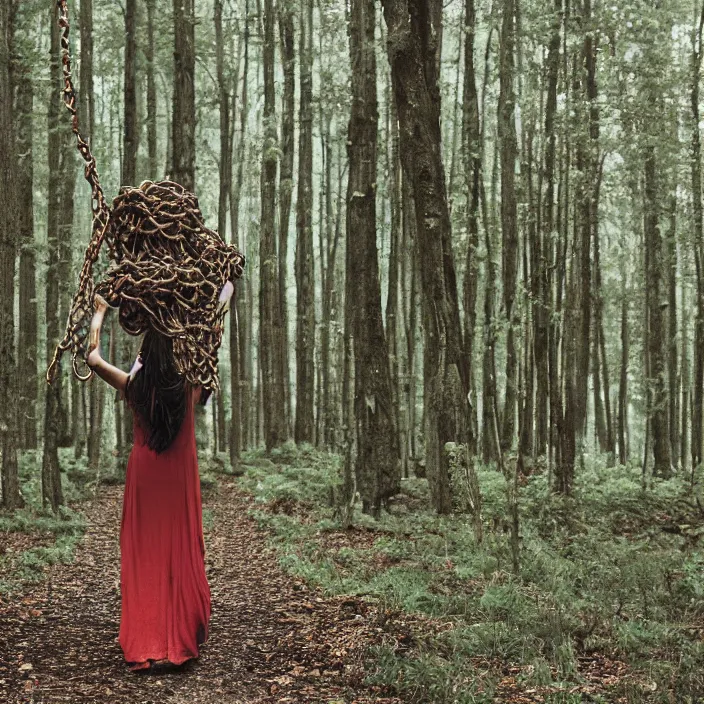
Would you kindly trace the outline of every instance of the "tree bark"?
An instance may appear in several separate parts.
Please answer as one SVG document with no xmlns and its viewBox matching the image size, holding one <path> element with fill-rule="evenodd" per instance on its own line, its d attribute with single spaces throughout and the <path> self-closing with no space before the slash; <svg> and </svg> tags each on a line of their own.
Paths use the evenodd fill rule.
<svg viewBox="0 0 704 704">
<path fill-rule="evenodd" d="M 246 351 L 245 339 L 248 333 L 247 325 L 241 325 L 241 320 L 247 320 L 246 313 L 248 306 L 241 292 L 243 288 L 249 298 L 251 289 L 251 277 L 247 277 L 244 286 L 238 285 L 231 306 L 230 331 L 229 338 L 231 361 L 231 382 L 232 416 L 230 430 L 230 460 L 233 467 L 237 467 L 243 443 L 248 443 L 245 420 L 248 416 L 248 406 L 249 392 L 245 386 L 245 368 L 243 351 Z M 240 202 L 243 182 L 247 123 L 249 113 L 248 94 L 250 26 L 249 21 L 249 0 L 245 1 L 244 33 L 242 40 L 244 54 L 242 76 L 242 89 L 240 105 L 240 127 L 235 160 L 237 169 L 230 197 L 230 210 L 232 243 L 236 246 L 240 247 L 239 224 Z"/>
<path fill-rule="evenodd" d="M 280 362 L 282 366 L 281 374 L 284 398 L 284 427 L 287 438 L 289 434 L 291 412 L 290 373 L 287 290 L 288 254 L 288 242 L 294 178 L 295 91 L 295 39 L 294 12 L 290 6 L 283 4 L 279 9 L 279 22 L 284 80 L 284 90 L 282 100 L 282 125 L 280 182 L 279 191 L 279 278 L 281 327 L 280 336 Z"/>
<path fill-rule="evenodd" d="M 501 449 L 505 452 L 511 448 L 515 433 L 517 354 L 515 343 L 515 329 L 518 323 L 518 313 L 514 305 L 516 292 L 518 251 L 517 205 L 515 186 L 515 171 L 517 155 L 517 142 L 515 117 L 514 66 L 515 27 L 516 0 L 504 0 L 502 4 L 502 24 L 499 54 L 499 77 L 500 87 L 498 111 L 498 135 L 500 143 L 501 169 L 501 227 L 503 243 L 502 255 L 503 306 L 507 323 L 506 354 L 506 382 L 501 429 Z"/>
<path fill-rule="evenodd" d="M 463 118 L 463 148 L 467 193 L 467 220 L 468 240 L 463 294 L 464 312 L 464 353 L 470 387 L 472 387 L 473 371 L 473 363 L 479 271 L 477 252 L 479 245 L 479 226 L 482 171 L 482 145 L 478 94 L 476 85 L 474 59 L 476 16 L 474 0 L 466 0 L 465 9 L 465 35 Z M 472 459 L 476 453 L 477 445 L 470 417 L 469 432 L 469 455 Z"/>
<path fill-rule="evenodd" d="M 227 227 L 228 201 L 231 189 L 232 171 L 232 148 L 230 142 L 230 96 L 225 77 L 224 62 L 224 48 L 222 14 L 222 0 L 215 0 L 214 7 L 214 15 L 216 54 L 216 71 L 219 95 L 220 139 L 219 172 L 218 225 L 218 231 L 224 240 Z M 222 386 L 216 400 L 217 412 L 217 424 L 213 428 L 217 430 L 216 451 L 226 451 L 227 436 L 225 432 L 225 416 L 223 392 Z"/>
<path fill-rule="evenodd" d="M 12 8 L 9 3 L 4 3 L 0 10 L 0 191 L 4 195 L 0 200 L 0 421 L 0 438 L 2 453 L 2 468 L 0 474 L 2 493 L 2 506 L 9 509 L 17 508 L 23 505 L 19 484 L 17 458 L 18 402 L 14 327 L 15 263 L 17 244 L 17 226 L 16 207 L 18 192 L 14 171 L 16 163 L 13 116 L 13 86 L 12 51 L 13 33 Z"/>
<path fill-rule="evenodd" d="M 187 190 L 193 192 L 195 188 L 195 98 L 194 80 L 195 64 L 195 29 L 194 0 L 173 0 L 174 26 L 174 78 L 172 124 L 172 150 L 171 179 L 180 184 Z"/>
<path fill-rule="evenodd" d="M 464 361 L 456 279 L 451 242 L 451 229 L 442 157 L 440 123 L 440 97 L 438 83 L 440 40 L 442 33 L 442 3 L 438 0 L 382 0 L 388 35 L 387 45 L 399 122 L 401 151 L 404 170 L 412 185 L 416 219 L 416 258 L 420 270 L 423 293 L 422 301 L 425 336 L 424 371 L 425 392 L 424 396 L 426 465 L 433 507 L 441 514 L 451 510 L 448 458 L 443 448 L 447 442 L 466 442 L 469 413 L 467 402 L 469 381 Z"/>
<path fill-rule="evenodd" d="M 557 91 L 559 71 L 560 36 L 562 16 L 562 0 L 554 0 L 552 30 L 547 59 L 547 95 L 545 111 L 545 138 L 543 175 L 544 191 L 539 232 L 539 246 L 538 299 L 534 309 L 534 351 L 536 371 L 536 448 L 538 457 L 544 455 L 548 449 L 549 438 L 549 403 L 551 374 L 549 348 L 550 331 L 549 321 L 553 306 L 552 296 L 553 286 L 553 276 L 550 264 L 555 238 L 555 186 L 556 134 L 555 119 L 557 108 Z"/>
<path fill-rule="evenodd" d="M 37 353 L 38 313 L 36 285 L 36 255 L 35 251 L 33 190 L 34 180 L 34 142 L 32 122 L 34 99 L 34 82 L 29 68 L 23 64 L 20 69 L 16 100 L 15 129 L 18 159 L 17 190 L 17 231 L 20 248 L 19 259 L 19 321 L 17 367 L 19 383 L 18 443 L 21 448 L 36 449 L 38 444 L 37 431 L 37 381 L 38 374 Z M 9 157 L 1 159 L 3 163 L 9 163 Z"/>
<path fill-rule="evenodd" d="M 157 136 L 157 94 L 155 74 L 155 54 L 154 17 L 156 0 L 146 0 L 147 22 L 147 40 L 145 49 L 146 67 L 146 94 L 147 116 L 147 137 L 149 178 L 156 181 L 158 177 L 157 154 L 158 145 Z"/>
<path fill-rule="evenodd" d="M 57 23 L 57 7 L 53 6 L 49 14 L 51 43 L 50 86 L 48 118 L 48 156 L 49 174 L 47 228 L 46 309 L 47 341 L 46 358 L 48 364 L 53 354 L 53 347 L 59 338 L 59 240 L 60 233 L 62 137 L 59 118 L 61 95 L 59 91 L 61 80 L 59 57 L 59 31 Z M 58 451 L 61 428 L 60 422 L 62 375 L 58 375 L 53 384 L 46 387 L 44 427 L 44 442 L 42 468 L 42 503 L 56 511 L 63 501 Z"/>
<path fill-rule="evenodd" d="M 274 76 L 275 44 L 275 17 L 273 0 L 264 0 L 264 45 L 263 49 L 264 91 L 264 123 L 265 137 L 262 158 L 261 184 L 262 204 L 260 250 L 260 332 L 259 355 L 262 372 L 263 396 L 263 430 L 267 451 L 280 445 L 286 440 L 282 368 L 280 361 L 281 320 L 280 309 L 281 300 L 275 224 L 277 164 L 277 142 Z"/>
<path fill-rule="evenodd" d="M 666 338 L 667 362 L 668 400 L 670 453 L 673 468 L 677 470 L 680 454 L 679 399 L 678 340 L 677 305 L 677 198 L 674 193 L 670 198 L 668 208 L 669 228 L 663 243 L 665 263 L 665 284 L 667 288 L 667 334 Z"/>
<path fill-rule="evenodd" d="M 691 98 L 692 120 L 691 172 L 694 252 L 696 273 L 696 310 L 695 321 L 692 408 L 691 445 L 692 472 L 696 471 L 702 463 L 702 428 L 704 421 L 703 411 L 704 403 L 704 220 L 702 202 L 700 113 L 699 109 L 700 75 L 702 56 L 702 30 L 704 26 L 704 4 L 703 2 L 697 31 L 693 38 Z"/>
<path fill-rule="evenodd" d="M 646 147 L 644 171 L 644 215 L 646 300 L 647 320 L 646 338 L 648 361 L 649 421 L 653 444 L 654 474 L 663 477 L 669 477 L 671 473 L 670 441 L 666 376 L 666 360 L 664 348 L 665 331 L 660 297 L 662 274 L 662 246 L 658 215 L 655 147 L 651 144 Z"/>
<path fill-rule="evenodd" d="M 302 0 L 301 9 L 300 58 L 300 106 L 299 171 L 296 219 L 297 237 L 295 264 L 297 288 L 296 377 L 296 410 L 294 435 L 296 442 L 314 442 L 314 386 L 315 380 L 314 351 L 315 347 L 314 262 L 312 220 L 312 170 L 313 166 L 312 125 L 313 118 L 312 89 L 313 52 L 312 45 L 313 13 L 313 0 Z"/>
<path fill-rule="evenodd" d="M 137 186 L 137 154 L 139 143 L 136 85 L 137 75 L 136 67 L 137 45 L 136 37 L 137 5 L 136 0 L 126 0 L 125 17 L 125 57 L 123 91 L 124 99 L 123 144 L 123 155 L 121 181 L 123 186 Z M 120 363 L 123 368 L 131 368 L 135 351 L 134 339 L 117 326 L 115 330 L 119 333 Z M 127 403 L 121 405 L 120 419 L 122 423 L 122 432 L 125 448 L 132 444 L 133 426 L 133 412 Z"/>
<path fill-rule="evenodd" d="M 351 315 L 347 316 L 354 340 L 356 453 L 355 472 L 357 488 L 362 498 L 364 512 L 378 515 L 383 503 L 400 488 L 400 472 L 397 429 L 392 401 L 391 381 L 386 338 L 383 324 L 376 238 L 377 129 L 378 123 L 377 84 L 375 50 L 375 0 L 352 0 L 349 25 L 352 89 L 352 104 L 348 135 L 349 174 L 347 197 L 346 305 L 352 308 Z"/>
</svg>

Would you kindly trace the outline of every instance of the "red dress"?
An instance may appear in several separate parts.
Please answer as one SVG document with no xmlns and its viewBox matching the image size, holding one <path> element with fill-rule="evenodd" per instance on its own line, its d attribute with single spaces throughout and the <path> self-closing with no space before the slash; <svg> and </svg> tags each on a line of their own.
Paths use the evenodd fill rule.
<svg viewBox="0 0 704 704">
<path fill-rule="evenodd" d="M 149 667 L 149 660 L 167 660 L 177 665 L 198 656 L 198 646 L 207 639 L 211 608 L 210 591 L 205 572 L 201 497 L 194 424 L 195 391 L 188 385 L 187 408 L 183 423 L 173 443 L 159 455 L 146 446 L 146 434 L 134 413 L 134 445 L 128 460 L 120 536 L 122 610 L 119 639 L 126 660 L 134 670 Z"/>
</svg>

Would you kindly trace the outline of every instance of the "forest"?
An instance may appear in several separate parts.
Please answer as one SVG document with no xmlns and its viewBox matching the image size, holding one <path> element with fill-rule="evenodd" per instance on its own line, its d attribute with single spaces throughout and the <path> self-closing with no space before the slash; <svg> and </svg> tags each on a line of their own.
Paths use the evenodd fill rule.
<svg viewBox="0 0 704 704">
<path fill-rule="evenodd" d="M 0 16 L 0 700 L 11 702 L 388 702 L 645 702 L 704 702 L 704 224 L 701 79 L 704 3 L 692 0 L 69 0 L 68 45 L 62 46 L 61 0 L 1 0 Z M 196 414 L 208 577 L 214 585 L 215 629 L 197 671 L 162 680 L 130 677 L 120 669 L 117 643 L 120 508 L 135 419 L 126 403 L 95 375 L 81 381 L 66 354 L 54 384 L 45 375 L 66 326 L 95 216 L 95 197 L 66 106 L 65 62 L 70 56 L 78 130 L 93 151 L 106 201 L 145 181 L 175 181 L 196 194 L 207 224 L 246 256 L 219 352 L 220 388 Z M 112 364 L 129 371 L 141 344 L 110 312 L 102 341 Z M 98 278 L 111 264 L 104 251 L 94 267 Z"/>
</svg>

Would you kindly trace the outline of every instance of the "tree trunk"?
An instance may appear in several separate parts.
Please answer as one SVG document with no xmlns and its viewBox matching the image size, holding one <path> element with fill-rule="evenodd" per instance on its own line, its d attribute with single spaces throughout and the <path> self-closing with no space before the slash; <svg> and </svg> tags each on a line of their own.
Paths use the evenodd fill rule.
<svg viewBox="0 0 704 704">
<path fill-rule="evenodd" d="M 224 73 L 224 50 L 222 16 L 222 0 L 215 0 L 214 7 L 214 16 L 216 51 L 216 71 L 219 91 L 220 133 L 219 178 L 218 221 L 218 231 L 224 240 L 226 235 L 228 199 L 231 191 L 232 169 L 232 148 L 230 142 L 230 97 Z M 218 443 L 215 450 L 226 451 L 226 443 L 223 386 L 217 395 L 216 403 L 217 409 L 217 426 L 213 426 L 217 431 Z"/>
<path fill-rule="evenodd" d="M 174 26 L 175 41 L 174 46 L 174 77 L 172 123 L 172 150 L 171 179 L 193 193 L 195 187 L 195 97 L 194 82 L 195 60 L 195 27 L 194 0 L 173 0 Z"/>
<path fill-rule="evenodd" d="M 279 21 L 284 82 L 282 117 L 281 162 L 279 196 L 279 282 L 280 300 L 279 307 L 281 320 L 280 337 L 280 362 L 282 366 L 281 374 L 284 398 L 284 427 L 285 437 L 289 435 L 291 412 L 290 371 L 288 321 L 287 273 L 288 269 L 288 245 L 294 174 L 295 92 L 295 40 L 294 13 L 290 6 L 283 4 L 279 9 Z"/>
<path fill-rule="evenodd" d="M 648 361 L 649 419 L 653 445 L 654 466 L 653 471 L 656 476 L 669 477 L 671 473 L 670 441 L 666 376 L 666 360 L 664 348 L 665 331 L 660 297 L 662 274 L 662 245 L 658 217 L 655 146 L 649 144 L 646 148 L 644 178 L 644 215 L 646 298 L 647 319 L 646 338 Z"/>
<path fill-rule="evenodd" d="M 0 200 L 0 432 L 2 455 L 2 469 L 0 474 L 2 489 L 2 507 L 12 509 L 22 506 L 23 502 L 20 492 L 17 461 L 19 396 L 17 385 L 14 326 L 15 264 L 17 245 L 17 208 L 19 191 L 14 172 L 16 163 L 13 116 L 12 56 L 13 26 L 10 15 L 12 9 L 7 2 L 0 9 L 0 191 L 4 195 Z"/>
<path fill-rule="evenodd" d="M 627 273 L 625 268 L 622 264 L 621 319 L 621 355 L 618 412 L 618 433 L 619 461 L 621 465 L 625 465 L 628 460 L 628 382 L 629 338 L 629 330 L 628 326 L 629 312 L 627 281 Z"/>
<path fill-rule="evenodd" d="M 296 442 L 314 442 L 314 391 L 315 375 L 314 360 L 315 338 L 315 307 L 314 303 L 315 281 L 312 222 L 312 195 L 313 141 L 312 128 L 313 115 L 312 98 L 312 80 L 313 58 L 312 40 L 313 18 L 313 0 L 302 0 L 301 9 L 300 58 L 300 121 L 298 197 L 296 214 L 297 240 L 295 263 L 297 290 L 297 321 L 296 344 L 297 369 L 296 374 L 296 407 L 294 435 Z"/>
<path fill-rule="evenodd" d="M 503 243 L 502 255 L 503 306 L 508 326 L 506 342 L 506 383 L 501 430 L 501 450 L 506 451 L 512 447 L 515 430 L 517 354 L 515 343 L 515 329 L 518 323 L 518 311 L 514 306 L 516 291 L 518 251 L 517 207 L 515 187 L 515 171 L 517 155 L 517 143 L 515 118 L 514 65 L 515 26 L 516 0 L 504 0 L 502 6 L 502 24 L 499 55 L 499 77 L 500 87 L 498 111 L 498 132 L 501 160 L 501 227 Z"/>
<path fill-rule="evenodd" d="M 125 35 L 126 39 L 123 92 L 124 96 L 123 155 L 121 181 L 123 186 L 137 186 L 137 155 L 139 140 L 136 89 L 136 60 L 137 50 L 136 35 L 137 5 L 136 0 L 126 0 L 125 19 Z M 121 357 L 120 366 L 126 369 L 131 369 L 135 352 L 134 339 L 119 328 Z M 122 434 L 126 448 L 132 446 L 133 412 L 127 403 L 121 405 Z"/>
<path fill-rule="evenodd" d="M 398 434 L 393 406 L 387 344 L 383 324 L 376 238 L 377 129 L 378 125 L 377 82 L 374 38 L 375 32 L 375 0 L 352 0 L 349 25 L 352 89 L 352 104 L 348 136 L 349 176 L 347 195 L 346 305 L 353 308 L 347 319 L 351 325 L 354 342 L 356 448 L 355 476 L 365 512 L 378 515 L 382 503 L 398 492 L 400 485 L 400 468 L 398 458 Z"/>
<path fill-rule="evenodd" d="M 26 449 L 36 449 L 38 441 L 37 434 L 37 381 L 38 374 L 37 353 L 38 313 L 36 285 L 36 262 L 34 230 L 34 207 L 33 202 L 34 166 L 32 114 L 34 101 L 34 85 L 30 70 L 24 66 L 17 90 L 17 112 L 15 119 L 18 160 L 17 189 L 18 238 L 20 246 L 19 265 L 19 323 L 17 367 L 19 383 L 19 419 L 18 438 L 19 446 Z M 3 163 L 9 163 L 9 159 L 2 158 Z"/>
<path fill-rule="evenodd" d="M 549 322 L 552 309 L 553 273 L 549 265 L 555 237 L 555 182 L 556 136 L 555 117 L 557 109 L 557 87 L 558 83 L 562 0 L 554 0 L 552 30 L 547 59 L 547 95 L 545 111 L 545 137 L 544 160 L 542 179 L 545 187 L 541 212 L 541 227 L 538 232 L 539 244 L 538 300 L 534 308 L 534 352 L 536 371 L 536 448 L 538 457 L 544 455 L 548 449 L 549 437 L 550 359 L 549 351 L 550 327 Z"/>
<path fill-rule="evenodd" d="M 241 292 L 244 287 L 248 297 L 251 289 L 250 276 L 243 284 L 237 284 L 231 305 L 230 328 L 229 338 L 231 361 L 231 384 L 232 416 L 230 430 L 230 460 L 233 467 L 237 467 L 243 443 L 248 441 L 245 421 L 248 405 L 244 401 L 249 398 L 249 392 L 245 393 L 244 378 L 243 350 L 246 350 L 245 339 L 247 335 L 247 325 L 241 325 L 241 320 L 247 320 L 245 296 Z M 235 160 L 237 167 L 236 177 L 233 183 L 230 198 L 231 236 L 233 245 L 240 247 L 239 226 L 240 201 L 243 181 L 247 122 L 249 113 L 248 96 L 249 58 L 249 0 L 246 0 L 243 45 L 244 50 L 242 89 L 240 111 L 240 129 Z"/>
<path fill-rule="evenodd" d="M 46 315 L 47 335 L 46 360 L 50 362 L 55 344 L 59 337 L 59 244 L 58 239 L 60 234 L 62 137 L 59 118 L 61 96 L 59 89 L 61 81 L 59 58 L 59 31 L 57 23 L 57 6 L 50 10 L 51 56 L 50 73 L 51 83 L 48 116 L 48 159 L 49 173 L 47 225 Z M 61 428 L 60 423 L 61 391 L 63 375 L 59 374 L 53 384 L 46 387 L 44 427 L 44 442 L 42 468 L 42 503 L 56 511 L 63 501 L 58 453 L 59 437 Z"/>
<path fill-rule="evenodd" d="M 464 330 L 465 338 L 464 353 L 470 387 L 472 386 L 474 345 L 476 321 L 476 311 L 479 271 L 477 253 L 479 245 L 479 224 L 482 171 L 482 149 L 479 104 L 475 78 L 474 55 L 476 16 L 474 0 L 466 0 L 465 11 L 465 32 L 466 36 L 464 64 L 463 127 L 463 148 L 467 193 L 467 220 L 468 240 L 463 294 L 464 312 Z M 469 455 L 472 459 L 476 453 L 477 445 L 470 418 L 469 431 Z"/>
<path fill-rule="evenodd" d="M 692 408 L 691 446 L 692 472 L 698 471 L 702 461 L 702 435 L 704 399 L 704 220 L 702 202 L 701 153 L 699 94 L 700 73 L 702 57 L 702 30 L 704 26 L 704 4 L 703 2 L 697 32 L 693 39 L 691 99 L 692 119 L 691 177 L 692 187 L 693 235 L 696 273 L 696 310 L 695 321 Z"/>
<path fill-rule="evenodd" d="M 157 138 L 157 97 L 155 73 L 155 57 L 154 18 L 156 0 L 146 0 L 147 18 L 147 41 L 145 49 L 146 69 L 147 134 L 149 179 L 154 180 L 158 179 L 157 152 L 158 143 Z"/>
<path fill-rule="evenodd" d="M 667 235 L 664 240 L 665 274 L 665 283 L 667 287 L 667 334 L 666 338 L 667 360 L 668 400 L 670 453 L 673 469 L 677 469 L 679 462 L 680 435 L 679 420 L 679 396 L 678 387 L 679 381 L 678 360 L 677 287 L 677 245 L 676 220 L 677 197 L 673 194 L 670 198 L 668 214 L 670 224 Z"/>
<path fill-rule="evenodd" d="M 446 442 L 466 442 L 469 413 L 467 402 L 469 383 L 464 359 L 455 270 L 452 253 L 451 230 L 442 157 L 440 123 L 440 99 L 438 79 L 442 29 L 442 3 L 438 0 L 382 0 L 388 33 L 387 45 L 399 122 L 401 151 L 404 170 L 412 185 L 416 218 L 416 257 L 421 274 L 425 339 L 424 368 L 425 392 L 424 396 L 426 465 L 433 507 L 441 514 L 451 511 L 448 457 L 444 450 Z"/>
<path fill-rule="evenodd" d="M 275 69 L 275 17 L 273 0 L 264 0 L 264 36 L 263 59 L 264 81 L 264 122 L 265 138 L 262 156 L 261 193 L 260 281 L 260 317 L 259 356 L 262 373 L 263 395 L 263 430 L 267 451 L 280 445 L 286 440 L 282 368 L 280 361 L 281 320 L 280 311 L 281 300 L 275 224 L 276 211 L 277 143 L 274 73 Z"/>
</svg>

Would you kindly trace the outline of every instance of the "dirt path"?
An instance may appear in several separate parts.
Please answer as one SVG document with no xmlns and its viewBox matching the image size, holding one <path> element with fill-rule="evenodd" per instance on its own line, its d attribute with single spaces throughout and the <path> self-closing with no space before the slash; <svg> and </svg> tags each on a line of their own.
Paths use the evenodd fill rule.
<svg viewBox="0 0 704 704">
<path fill-rule="evenodd" d="M 361 659 L 366 646 L 390 637 L 375 610 L 357 599 L 323 598 L 303 583 L 283 573 L 252 520 L 247 517 L 248 499 L 233 479 L 225 477 L 215 487 L 203 492 L 203 506 L 213 511 L 213 526 L 206 534 L 207 572 L 212 594 L 211 635 L 199 658 L 182 672 L 138 674 L 127 671 L 117 638 L 120 614 L 119 589 L 119 523 L 123 487 L 101 487 L 96 500 L 84 506 L 89 527 L 72 564 L 52 566 L 45 582 L 0 609 L 0 702 L 35 704 L 59 702 L 208 704 L 311 702 L 346 703 L 399 702 L 364 686 Z"/>
</svg>

